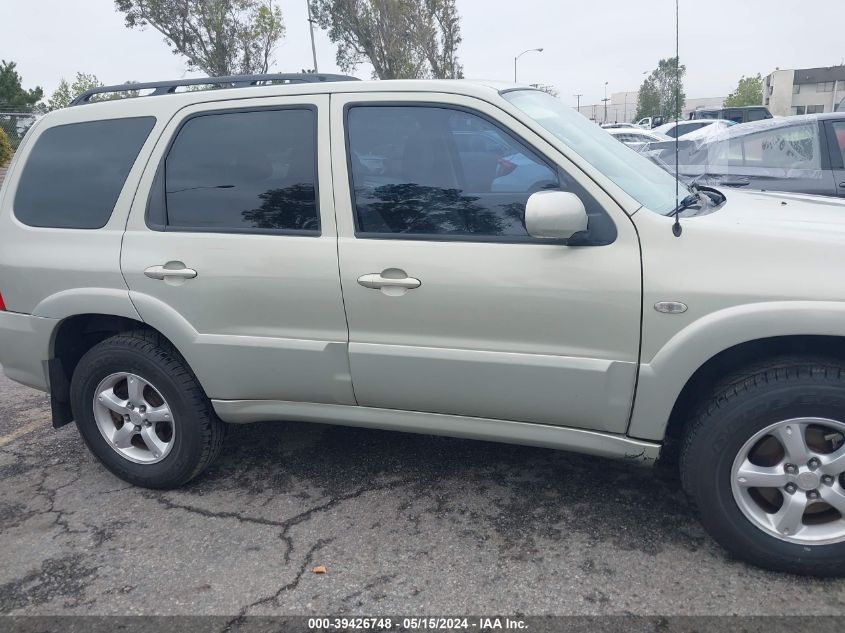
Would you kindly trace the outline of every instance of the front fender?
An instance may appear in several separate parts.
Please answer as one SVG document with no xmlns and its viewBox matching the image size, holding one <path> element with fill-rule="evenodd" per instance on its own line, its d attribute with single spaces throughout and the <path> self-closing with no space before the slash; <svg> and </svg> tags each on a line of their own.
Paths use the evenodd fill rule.
<svg viewBox="0 0 845 633">
<path fill-rule="evenodd" d="M 638 382 L 628 435 L 636 438 L 662 441 L 674 405 L 682 390 L 697 369 L 719 353 L 740 344 L 773 337 L 809 335 L 824 336 L 845 336 L 845 302 L 788 301 L 784 302 L 764 302 L 735 306 L 711 313 L 693 322 L 677 333 L 660 348 L 649 363 L 640 365 Z"/>
</svg>

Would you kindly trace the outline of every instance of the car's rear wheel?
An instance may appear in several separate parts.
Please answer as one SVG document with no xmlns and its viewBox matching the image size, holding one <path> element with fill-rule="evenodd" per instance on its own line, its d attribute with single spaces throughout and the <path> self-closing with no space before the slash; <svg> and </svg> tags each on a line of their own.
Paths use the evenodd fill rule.
<svg viewBox="0 0 845 633">
<path fill-rule="evenodd" d="M 166 340 L 151 332 L 139 331 L 110 337 L 89 350 L 78 363 L 71 382 L 71 403 L 78 428 L 85 442 L 98 459 L 117 476 L 136 485 L 152 488 L 171 488 L 180 486 L 200 474 L 218 454 L 222 445 L 225 426 L 215 415 L 208 399 L 184 360 Z"/>
<path fill-rule="evenodd" d="M 845 364 L 832 360 L 804 358 L 780 358 L 750 367 L 722 382 L 687 427 L 681 453 L 682 479 L 686 490 L 697 505 L 705 527 L 716 540 L 737 557 L 769 569 L 822 576 L 845 576 Z"/>
</svg>

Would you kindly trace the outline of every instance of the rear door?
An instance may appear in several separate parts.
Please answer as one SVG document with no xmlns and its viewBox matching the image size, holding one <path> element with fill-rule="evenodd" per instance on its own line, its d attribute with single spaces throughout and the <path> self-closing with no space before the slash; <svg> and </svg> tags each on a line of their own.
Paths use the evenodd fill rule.
<svg viewBox="0 0 845 633">
<path fill-rule="evenodd" d="M 548 157 L 556 151 L 496 107 L 464 96 L 395 93 L 332 96 L 333 147 L 349 149 L 333 153 L 342 284 L 350 332 L 350 363 L 358 404 L 366 406 L 530 422 L 624 432 L 627 424 L 637 368 L 641 301 L 640 257 L 637 236 L 627 215 L 570 164 L 558 165 Z M 590 245 L 572 246 L 529 238 L 524 229 L 524 207 L 531 192 L 557 187 L 579 194 L 590 213 Z M 467 142 L 467 137 L 496 138 L 496 143 Z"/>
<path fill-rule="evenodd" d="M 354 404 L 346 350 L 347 330 L 339 283 L 328 132 L 328 95 L 208 102 L 184 109 L 170 122 L 148 165 L 139 190 L 151 194 L 136 196 L 122 248 L 122 268 L 134 303 L 143 319 L 167 335 L 186 357 L 210 397 L 220 399 L 279 400 L 326 403 Z"/>
</svg>

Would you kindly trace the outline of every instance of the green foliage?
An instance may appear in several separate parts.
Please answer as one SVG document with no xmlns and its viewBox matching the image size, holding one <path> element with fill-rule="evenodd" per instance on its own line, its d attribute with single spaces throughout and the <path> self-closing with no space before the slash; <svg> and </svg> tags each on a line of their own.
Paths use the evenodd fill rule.
<svg viewBox="0 0 845 633">
<path fill-rule="evenodd" d="M 68 106 L 72 100 L 85 91 L 105 85 L 93 74 L 77 72 L 73 83 L 69 83 L 66 79 L 62 78 L 57 88 L 47 102 L 47 111 L 51 111 Z M 120 99 L 139 95 L 138 91 L 132 90 L 127 90 L 123 92 L 92 96 L 91 101 L 104 101 Z M 130 80 L 123 83 L 132 84 L 139 82 Z"/>
<path fill-rule="evenodd" d="M 676 57 L 660 60 L 657 67 L 646 79 L 641 86 L 638 98 L 637 112 L 634 120 L 650 116 L 661 116 L 668 119 L 680 118 L 681 113 L 686 97 L 683 87 L 683 81 L 686 71 L 685 65 L 678 65 L 679 61 Z"/>
<path fill-rule="evenodd" d="M 750 77 L 743 76 L 739 81 L 736 89 L 731 93 L 727 97 L 724 104 L 727 107 L 737 107 L 758 105 L 762 105 L 763 93 L 763 79 L 759 72 L 756 76 Z"/>
<path fill-rule="evenodd" d="M 74 98 L 83 92 L 92 88 L 99 87 L 103 85 L 94 74 L 89 74 L 78 72 L 72 84 L 68 83 L 63 77 L 57 88 L 48 100 L 47 105 L 48 112 L 61 108 L 67 107 Z"/>
<path fill-rule="evenodd" d="M 4 109 L 16 109 L 28 110 L 33 108 L 40 101 L 43 96 L 43 90 L 39 87 L 29 90 L 24 90 L 22 86 L 22 79 L 15 69 L 16 63 L 3 60 L 0 63 L 0 106 Z"/>
<path fill-rule="evenodd" d="M 317 23 L 328 32 L 330 38 L 337 46 L 337 63 L 345 72 L 353 72 L 360 63 L 367 61 L 373 66 L 375 78 L 386 79 L 417 78 L 461 78 L 464 72 L 457 58 L 457 49 L 461 42 L 460 19 L 454 0 L 310 0 L 312 13 Z"/>
<path fill-rule="evenodd" d="M 13 149 L 9 139 L 2 127 L 0 127 L 0 167 L 5 166 L 10 161 L 13 154 Z"/>
<path fill-rule="evenodd" d="M 271 63 L 275 45 L 282 38 L 285 30 L 281 10 L 268 0 L 115 0 L 115 8 L 125 15 L 125 23 L 128 28 L 143 28 L 151 26 L 162 34 L 174 53 L 184 55 L 188 61 L 188 68 L 203 71 L 211 76 L 266 73 Z"/>
<path fill-rule="evenodd" d="M 637 121 L 648 116 L 658 116 L 660 111 L 660 94 L 655 82 L 652 77 L 648 77 L 643 83 L 639 90 L 637 104 L 637 110 L 633 120 Z"/>
</svg>

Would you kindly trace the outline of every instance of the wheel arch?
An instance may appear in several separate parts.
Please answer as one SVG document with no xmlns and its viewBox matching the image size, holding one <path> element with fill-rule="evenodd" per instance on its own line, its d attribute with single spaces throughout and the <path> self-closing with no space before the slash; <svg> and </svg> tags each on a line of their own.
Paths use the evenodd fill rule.
<svg viewBox="0 0 845 633">
<path fill-rule="evenodd" d="M 49 357 L 46 362 L 50 386 L 53 427 L 59 427 L 74 420 L 70 410 L 69 385 L 76 367 L 84 354 L 100 342 L 114 335 L 129 331 L 146 330 L 154 332 L 172 344 L 166 335 L 155 328 L 137 319 L 123 315 L 93 312 L 69 315 L 59 321 L 54 328 L 51 336 Z"/>
<path fill-rule="evenodd" d="M 628 435 L 639 439 L 663 441 L 684 422 L 683 415 L 690 403 L 725 373 L 756 361 L 787 353 L 810 353 L 845 359 L 845 302 L 767 302 L 737 306 L 709 314 L 695 321 L 676 334 L 646 363 L 641 364 Z"/>
</svg>

